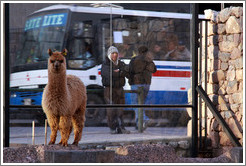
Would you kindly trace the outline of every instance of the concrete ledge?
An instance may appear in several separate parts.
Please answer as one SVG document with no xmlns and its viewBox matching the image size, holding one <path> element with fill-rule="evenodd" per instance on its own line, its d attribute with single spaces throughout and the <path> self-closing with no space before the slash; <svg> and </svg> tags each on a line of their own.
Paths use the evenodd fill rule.
<svg viewBox="0 0 246 166">
<path fill-rule="evenodd" d="M 48 150 L 44 152 L 45 157 L 43 162 L 48 163 L 113 163 L 114 161 L 115 152 L 111 150 L 91 150 L 93 151 L 85 150 L 72 150 L 68 151 L 64 150 Z"/>
</svg>

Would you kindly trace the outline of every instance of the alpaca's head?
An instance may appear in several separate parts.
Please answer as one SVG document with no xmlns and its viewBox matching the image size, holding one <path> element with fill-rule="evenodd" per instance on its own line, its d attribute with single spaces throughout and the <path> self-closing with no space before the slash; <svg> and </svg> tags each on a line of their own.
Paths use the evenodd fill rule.
<svg viewBox="0 0 246 166">
<path fill-rule="evenodd" d="M 49 56 L 48 63 L 48 69 L 53 72 L 55 73 L 59 73 L 67 71 L 66 70 L 66 60 L 65 56 L 67 55 L 67 50 L 65 49 L 61 52 L 52 52 L 52 50 L 50 49 L 48 49 L 48 53 L 50 57 Z"/>
</svg>

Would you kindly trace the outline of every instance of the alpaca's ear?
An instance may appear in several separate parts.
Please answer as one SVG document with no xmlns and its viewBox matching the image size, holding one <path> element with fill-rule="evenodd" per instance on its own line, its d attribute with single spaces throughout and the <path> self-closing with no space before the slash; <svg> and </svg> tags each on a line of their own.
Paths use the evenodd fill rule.
<svg viewBox="0 0 246 166">
<path fill-rule="evenodd" d="M 48 53 L 50 57 L 53 53 L 51 49 L 48 49 Z"/>
<path fill-rule="evenodd" d="M 63 49 L 62 54 L 64 56 L 66 56 L 68 52 L 67 49 Z"/>
</svg>

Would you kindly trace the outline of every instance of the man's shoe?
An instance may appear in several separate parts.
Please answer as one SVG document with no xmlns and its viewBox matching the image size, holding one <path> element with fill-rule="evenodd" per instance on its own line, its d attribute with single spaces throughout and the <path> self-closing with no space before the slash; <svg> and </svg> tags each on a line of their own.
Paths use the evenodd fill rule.
<svg viewBox="0 0 246 166">
<path fill-rule="evenodd" d="M 144 130 L 148 129 L 146 128 L 149 127 L 150 120 L 148 120 L 144 122 L 143 125 L 143 130 Z"/>
<path fill-rule="evenodd" d="M 123 134 L 130 134 L 130 131 L 123 128 L 121 130 Z"/>
<path fill-rule="evenodd" d="M 117 130 L 115 129 L 110 129 L 110 134 L 118 134 Z"/>
<path fill-rule="evenodd" d="M 148 126 L 148 121 L 145 121 L 143 124 L 143 130 L 147 130 L 146 129 Z M 137 126 L 136 124 L 135 129 L 138 130 L 138 125 Z"/>
</svg>

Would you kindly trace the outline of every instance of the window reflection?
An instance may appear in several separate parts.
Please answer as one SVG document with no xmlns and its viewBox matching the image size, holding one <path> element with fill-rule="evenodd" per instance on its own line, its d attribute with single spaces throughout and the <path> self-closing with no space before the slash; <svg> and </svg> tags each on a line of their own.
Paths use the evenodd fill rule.
<svg viewBox="0 0 246 166">
<path fill-rule="evenodd" d="M 93 52 L 93 47 L 94 41 L 95 40 L 91 39 L 92 33 L 92 26 L 90 21 L 90 23 L 78 22 L 74 22 L 72 30 L 72 34 L 71 38 L 72 38 L 69 43 L 69 58 L 68 65 L 70 68 L 83 69 L 87 69 L 92 67 L 96 65 L 96 58 Z"/>
<path fill-rule="evenodd" d="M 190 61 L 189 40 L 190 35 L 189 26 L 189 20 L 181 19 L 159 18 L 147 17 L 125 16 L 118 17 L 117 15 L 113 15 L 113 32 L 121 32 L 121 36 L 117 36 L 113 33 L 113 41 L 119 41 L 113 43 L 119 50 L 120 57 L 126 59 L 130 59 L 137 55 L 137 48 L 142 45 L 146 45 L 149 49 L 149 57 L 155 60 L 178 61 Z M 109 39 L 107 35 L 105 35 L 105 48 L 108 48 L 110 45 Z M 104 34 L 109 34 L 110 26 L 105 26 Z M 108 21 L 107 23 L 103 24 L 108 25 Z M 122 37 L 122 43 L 121 40 Z"/>
<path fill-rule="evenodd" d="M 47 51 L 50 47 L 51 48 L 55 50 L 60 50 L 63 42 L 63 38 L 65 34 L 65 28 L 63 27 L 46 27 L 48 28 L 43 28 L 30 30 L 25 32 L 23 42 L 23 47 L 17 56 L 16 62 L 15 60 L 16 65 L 35 63 L 42 61 L 46 61 L 48 57 Z"/>
</svg>

